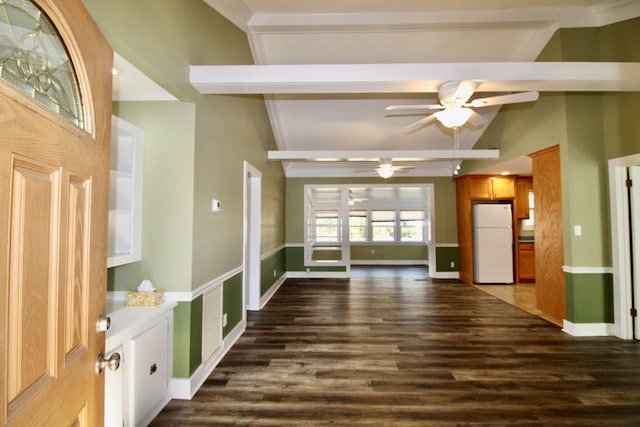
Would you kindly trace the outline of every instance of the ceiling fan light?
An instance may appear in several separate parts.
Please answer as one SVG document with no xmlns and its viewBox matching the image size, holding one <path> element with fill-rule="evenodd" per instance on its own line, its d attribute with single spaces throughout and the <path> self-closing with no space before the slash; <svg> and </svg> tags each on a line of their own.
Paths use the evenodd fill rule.
<svg viewBox="0 0 640 427">
<path fill-rule="evenodd" d="M 445 110 L 435 113 L 438 120 L 445 126 L 449 128 L 453 128 L 463 126 L 469 118 L 473 111 L 471 109 L 460 107 L 446 107 Z"/>
<path fill-rule="evenodd" d="M 394 172 L 393 167 L 389 164 L 382 164 L 377 170 L 378 175 L 383 178 L 386 179 L 392 176 Z"/>
</svg>

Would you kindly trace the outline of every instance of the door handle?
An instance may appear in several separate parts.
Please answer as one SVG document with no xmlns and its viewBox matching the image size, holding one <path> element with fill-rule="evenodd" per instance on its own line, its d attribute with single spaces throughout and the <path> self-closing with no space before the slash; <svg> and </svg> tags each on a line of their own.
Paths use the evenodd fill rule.
<svg viewBox="0 0 640 427">
<path fill-rule="evenodd" d="M 110 327 L 110 324 L 111 320 L 109 316 L 104 315 L 100 315 L 97 320 L 96 323 L 96 329 L 98 333 L 102 332 L 106 332 Z"/>
<path fill-rule="evenodd" d="M 121 361 L 121 357 L 119 353 L 112 353 L 110 357 L 108 358 L 105 357 L 104 354 L 100 353 L 97 358 L 95 369 L 97 375 L 101 374 L 105 367 L 112 371 L 117 370 L 120 366 Z"/>
</svg>

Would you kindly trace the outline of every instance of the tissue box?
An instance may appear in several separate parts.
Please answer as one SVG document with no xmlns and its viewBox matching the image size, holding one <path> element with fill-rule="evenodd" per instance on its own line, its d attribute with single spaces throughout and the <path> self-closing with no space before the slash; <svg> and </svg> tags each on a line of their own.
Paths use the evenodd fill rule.
<svg viewBox="0 0 640 427">
<path fill-rule="evenodd" d="M 164 302 L 164 291 L 156 291 L 152 292 L 128 292 L 126 295 L 125 306 L 155 306 L 160 304 Z"/>
</svg>

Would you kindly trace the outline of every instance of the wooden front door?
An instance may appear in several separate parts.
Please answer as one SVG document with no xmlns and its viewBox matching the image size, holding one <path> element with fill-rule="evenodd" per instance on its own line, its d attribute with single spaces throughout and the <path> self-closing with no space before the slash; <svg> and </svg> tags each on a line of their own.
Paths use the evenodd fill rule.
<svg viewBox="0 0 640 427">
<path fill-rule="evenodd" d="M 63 86 L 47 66 L 58 67 L 56 53 L 44 61 L 44 51 L 37 51 L 38 43 L 51 54 L 50 36 L 34 35 L 31 11 L 16 9 L 16 2 L 0 0 L 0 9 L 15 27 L 1 26 L 2 38 L 19 60 L 13 61 L 18 74 L 2 74 L 0 81 L 0 314 L 0 424 L 65 426 L 74 425 L 101 425 L 103 420 L 104 376 L 95 374 L 96 355 L 104 351 L 104 333 L 96 331 L 96 321 L 105 309 L 109 149 L 111 106 L 111 77 L 112 51 L 80 0 L 38 0 L 33 2 L 50 20 L 66 50 L 76 76 L 82 119 L 75 122 L 69 119 L 68 111 L 55 112 L 49 107 L 63 98 L 57 99 Z M 42 92 L 31 96 L 18 88 L 14 76 L 26 74 L 37 80 L 26 83 L 41 86 Z M 38 20 L 36 28 L 47 27 Z"/>
</svg>

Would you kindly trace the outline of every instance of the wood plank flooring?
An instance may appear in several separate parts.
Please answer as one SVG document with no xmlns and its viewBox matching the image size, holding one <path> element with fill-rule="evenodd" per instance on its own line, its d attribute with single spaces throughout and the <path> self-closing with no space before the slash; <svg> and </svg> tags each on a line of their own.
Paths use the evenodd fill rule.
<svg viewBox="0 0 640 427">
<path fill-rule="evenodd" d="M 570 337 L 556 326 L 466 284 L 450 281 L 427 281 L 409 277 L 360 277 L 349 280 L 287 280 L 261 312 L 250 313 L 247 330 L 191 401 L 172 400 L 151 425 L 158 426 L 207 426 L 230 425 L 283 426 L 347 425 L 352 426 L 539 426 L 543 425 L 610 426 L 640 425 L 640 343 L 608 337 L 590 338 Z"/>
</svg>

